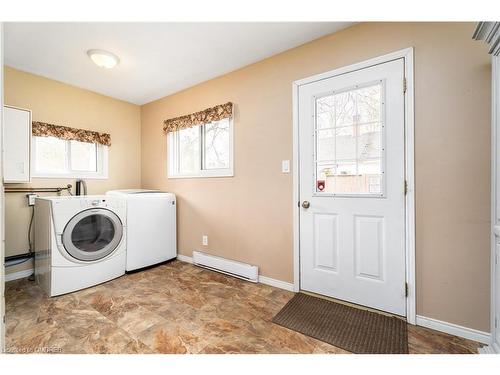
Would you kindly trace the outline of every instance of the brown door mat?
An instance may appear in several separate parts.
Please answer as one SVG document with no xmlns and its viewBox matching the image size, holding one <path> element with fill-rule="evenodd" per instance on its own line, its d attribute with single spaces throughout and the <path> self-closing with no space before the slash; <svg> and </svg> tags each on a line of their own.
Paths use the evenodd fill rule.
<svg viewBox="0 0 500 375">
<path fill-rule="evenodd" d="M 408 354 L 408 343 L 407 326 L 405 321 L 396 317 L 388 316 L 369 311 L 356 308 L 301 293 L 297 293 L 281 310 L 273 319 L 273 322 L 287 328 L 317 339 L 351 352 L 362 354 Z"/>
</svg>

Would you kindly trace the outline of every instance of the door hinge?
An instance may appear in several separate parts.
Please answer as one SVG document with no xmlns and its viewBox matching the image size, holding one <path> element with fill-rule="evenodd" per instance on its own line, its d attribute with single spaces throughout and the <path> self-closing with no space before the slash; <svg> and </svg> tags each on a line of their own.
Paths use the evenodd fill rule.
<svg viewBox="0 0 500 375">
<path fill-rule="evenodd" d="M 408 183 L 406 179 L 404 182 L 404 195 L 407 195 L 408 191 Z"/>
<path fill-rule="evenodd" d="M 403 93 L 405 94 L 407 90 L 407 81 L 405 76 L 403 79 Z"/>
<path fill-rule="evenodd" d="M 408 283 L 405 283 L 405 296 L 408 297 L 409 295 L 409 288 Z"/>
<path fill-rule="evenodd" d="M 497 317 L 495 317 L 494 324 L 496 330 L 497 327 Z"/>
</svg>

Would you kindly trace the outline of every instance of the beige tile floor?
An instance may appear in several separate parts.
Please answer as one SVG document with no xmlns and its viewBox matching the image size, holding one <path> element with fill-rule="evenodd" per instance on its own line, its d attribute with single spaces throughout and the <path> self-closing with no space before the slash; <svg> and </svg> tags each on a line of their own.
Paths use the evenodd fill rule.
<svg viewBox="0 0 500 375">
<path fill-rule="evenodd" d="M 261 284 L 253 284 L 177 261 L 173 261 L 155 268 L 124 276 L 104 284 L 55 298 L 47 298 L 36 284 L 25 279 L 6 283 L 6 331 L 7 351 L 14 353 L 47 352 L 52 353 L 348 353 L 341 349 L 274 324 L 270 320 L 293 295 L 293 293 Z M 419 327 L 409 326 L 409 353 L 475 353 L 480 344 L 471 341 Z"/>
</svg>

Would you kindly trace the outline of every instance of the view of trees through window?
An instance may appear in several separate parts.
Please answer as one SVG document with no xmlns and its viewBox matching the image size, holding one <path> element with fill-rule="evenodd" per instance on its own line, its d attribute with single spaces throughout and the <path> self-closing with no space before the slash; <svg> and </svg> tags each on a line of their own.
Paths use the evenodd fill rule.
<svg viewBox="0 0 500 375">
<path fill-rule="evenodd" d="M 229 121 L 220 121 L 211 123 L 204 126 L 204 148 L 205 152 L 204 169 L 218 169 L 229 168 L 229 156 L 230 146 Z"/>
<path fill-rule="evenodd" d="M 200 156 L 200 130 L 198 126 L 184 129 L 178 131 L 179 159 L 179 171 L 183 174 L 192 174 L 199 170 Z"/>
<path fill-rule="evenodd" d="M 34 150 L 35 174 L 42 175 L 46 174 L 49 175 L 66 174 L 74 172 L 97 172 L 97 145 L 93 143 L 89 143 L 70 140 L 66 140 L 53 137 L 34 137 Z"/>
<path fill-rule="evenodd" d="M 71 156 L 71 170 L 77 171 L 96 172 L 97 170 L 97 148 L 96 144 L 92 143 L 82 142 L 70 140 Z"/>
<path fill-rule="evenodd" d="M 34 141 L 36 142 L 35 153 L 35 171 L 40 172 L 57 173 L 65 170 L 67 162 L 66 161 L 66 142 L 57 138 L 51 137 L 34 137 Z"/>
<path fill-rule="evenodd" d="M 230 168 L 230 154 L 231 150 L 230 139 L 230 119 L 223 120 L 189 128 L 179 130 L 173 134 L 173 138 L 177 151 L 171 156 L 177 159 L 177 169 L 176 174 L 183 176 L 196 175 L 201 171 L 212 170 L 222 170 Z"/>
</svg>

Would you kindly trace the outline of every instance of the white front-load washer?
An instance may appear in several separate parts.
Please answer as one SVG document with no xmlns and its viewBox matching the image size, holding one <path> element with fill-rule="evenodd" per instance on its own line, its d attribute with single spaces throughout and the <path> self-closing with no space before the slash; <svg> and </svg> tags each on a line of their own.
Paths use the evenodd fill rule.
<svg viewBox="0 0 500 375">
<path fill-rule="evenodd" d="M 36 197 L 35 206 L 35 275 L 37 282 L 46 292 L 51 297 L 75 291 L 99 284 L 121 276 L 125 273 L 126 257 L 126 204 L 124 200 L 117 197 L 107 196 Z"/>
</svg>

